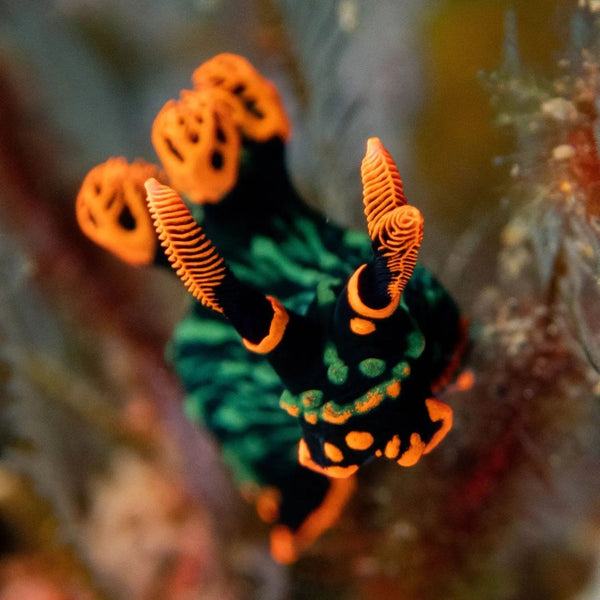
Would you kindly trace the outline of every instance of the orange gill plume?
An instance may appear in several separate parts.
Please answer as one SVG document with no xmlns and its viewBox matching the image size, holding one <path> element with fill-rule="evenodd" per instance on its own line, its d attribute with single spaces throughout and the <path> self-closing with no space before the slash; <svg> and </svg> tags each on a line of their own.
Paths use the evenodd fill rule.
<svg viewBox="0 0 600 600">
<path fill-rule="evenodd" d="M 361 175 L 363 186 L 363 200 L 369 236 L 373 240 L 376 251 L 383 257 L 392 276 L 387 289 L 388 294 L 392 299 L 400 296 L 412 274 L 417 261 L 419 249 L 423 239 L 424 220 L 419 210 L 415 207 L 407 204 L 398 170 L 392 158 L 378 138 L 370 138 L 367 143 L 367 149 L 361 165 Z"/>
<path fill-rule="evenodd" d="M 196 223 L 180 196 L 172 188 L 161 184 L 155 179 L 149 179 L 146 184 L 148 208 L 161 243 L 169 260 L 191 294 L 203 304 L 222 314 L 223 310 L 216 297 L 215 289 L 226 276 L 227 268 L 224 261 L 200 227 Z"/>
<path fill-rule="evenodd" d="M 154 229 L 146 207 L 144 183 L 149 177 L 161 178 L 159 167 L 139 159 L 130 164 L 122 157 L 110 159 L 92 169 L 84 179 L 76 200 L 76 218 L 81 229 L 91 240 L 110 251 L 121 259 L 133 265 L 150 264 L 154 259 L 157 245 Z"/>
<path fill-rule="evenodd" d="M 234 110 L 226 92 L 216 89 L 203 89 L 194 91 L 183 90 L 179 100 L 171 100 L 166 103 L 155 118 L 152 130 L 152 142 L 172 185 L 186 195 L 195 203 L 216 203 L 234 187 L 238 176 L 241 140 L 233 114 Z"/>
<path fill-rule="evenodd" d="M 192 77 L 196 89 L 217 88 L 227 91 L 234 106 L 234 114 L 245 137 L 254 141 L 263 142 L 277 136 L 286 142 L 290 135 L 291 127 L 276 87 L 253 67 L 250 62 L 241 56 L 229 53 L 222 53 L 207 61 L 197 68 Z"/>
</svg>

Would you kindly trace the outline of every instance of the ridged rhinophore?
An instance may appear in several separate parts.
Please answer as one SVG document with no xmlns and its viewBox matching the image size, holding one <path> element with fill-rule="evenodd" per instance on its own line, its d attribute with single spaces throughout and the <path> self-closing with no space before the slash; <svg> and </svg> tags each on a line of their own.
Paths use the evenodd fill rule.
<svg viewBox="0 0 600 600">
<path fill-rule="evenodd" d="M 146 189 L 148 193 L 148 205 L 159 239 L 173 267 L 192 295 L 203 304 L 219 313 L 223 311 L 216 297 L 215 289 L 225 277 L 227 268 L 223 259 L 217 252 L 212 243 L 196 223 L 180 196 L 168 186 L 162 185 L 154 179 L 146 181 Z"/>
</svg>

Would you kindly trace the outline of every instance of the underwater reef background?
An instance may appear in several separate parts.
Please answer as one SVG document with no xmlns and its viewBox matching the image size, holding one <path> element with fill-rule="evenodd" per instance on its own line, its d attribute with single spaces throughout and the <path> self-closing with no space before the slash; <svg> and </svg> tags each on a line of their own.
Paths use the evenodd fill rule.
<svg viewBox="0 0 600 600">
<path fill-rule="evenodd" d="M 598 133 L 600 46 L 600 6 L 597 1 L 400 0 L 269 0 L 81 1 L 0 1 L 0 599 L 288 599 L 319 598 L 470 599 L 595 599 L 600 597 L 600 221 Z M 455 424 L 441 448 L 411 469 L 374 463 L 360 471 L 358 489 L 339 522 L 293 566 L 279 566 L 270 558 L 267 529 L 242 500 L 212 438 L 184 419 L 181 388 L 162 353 L 187 304 L 186 291 L 165 272 L 132 269 L 91 244 L 76 226 L 73 205 L 82 178 L 91 167 L 111 155 L 154 159 L 149 132 L 155 112 L 184 86 L 194 68 L 220 51 L 241 53 L 278 86 L 294 127 L 287 160 L 296 186 L 310 203 L 344 226 L 363 228 L 359 164 L 367 137 L 380 136 L 399 166 L 407 196 L 425 215 L 425 237 L 420 258 L 447 285 L 471 323 L 471 344 L 464 365 L 475 378 L 468 392 L 451 386 L 442 398 L 454 408 Z"/>
</svg>

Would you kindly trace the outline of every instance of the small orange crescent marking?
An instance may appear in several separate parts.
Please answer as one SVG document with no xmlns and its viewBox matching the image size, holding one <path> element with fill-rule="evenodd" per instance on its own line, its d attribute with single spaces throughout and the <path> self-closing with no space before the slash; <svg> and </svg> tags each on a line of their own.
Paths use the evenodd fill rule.
<svg viewBox="0 0 600 600">
<path fill-rule="evenodd" d="M 259 354 L 266 354 L 274 350 L 281 341 L 285 333 L 286 328 L 289 321 L 289 315 L 281 303 L 273 297 L 267 295 L 267 298 L 270 302 L 274 312 L 271 322 L 268 334 L 258 343 L 254 344 L 245 339 L 242 340 L 245 347 L 250 351 Z"/>
<path fill-rule="evenodd" d="M 364 304 L 359 294 L 358 286 L 358 282 L 361 272 L 366 268 L 366 264 L 357 268 L 348 281 L 347 286 L 347 296 L 350 306 L 357 314 L 367 318 L 382 319 L 391 316 L 396 309 L 400 300 L 400 295 L 394 296 L 388 305 L 379 309 L 374 309 Z"/>
<path fill-rule="evenodd" d="M 398 397 L 400 393 L 401 389 L 400 382 L 396 380 L 395 380 L 386 387 L 386 393 L 389 397 L 394 398 Z"/>
<path fill-rule="evenodd" d="M 350 328 L 352 332 L 358 335 L 367 335 L 375 331 L 376 327 L 373 321 L 368 320 L 357 317 L 355 317 L 350 320 Z"/>
</svg>

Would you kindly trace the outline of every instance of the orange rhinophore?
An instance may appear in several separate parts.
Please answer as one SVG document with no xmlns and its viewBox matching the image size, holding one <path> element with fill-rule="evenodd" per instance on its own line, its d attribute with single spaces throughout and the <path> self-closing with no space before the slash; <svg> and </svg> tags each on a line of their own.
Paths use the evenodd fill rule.
<svg viewBox="0 0 600 600">
<path fill-rule="evenodd" d="M 415 207 L 407 204 L 403 191 L 402 182 L 395 163 L 378 138 L 369 138 L 367 145 L 367 150 L 361 165 L 361 174 L 363 185 L 363 200 L 369 235 L 373 241 L 376 251 L 386 260 L 386 264 L 392 276 L 388 286 L 388 294 L 392 299 L 400 296 L 412 274 L 417 261 L 418 253 L 423 237 L 424 220 L 419 210 Z"/>
<path fill-rule="evenodd" d="M 168 186 L 162 185 L 154 179 L 149 179 L 146 184 L 148 206 L 160 241 L 170 262 L 192 295 L 203 304 L 220 313 L 224 312 L 216 297 L 215 290 L 225 277 L 227 270 L 224 260 L 217 252 L 211 242 L 193 219 L 191 214 L 178 194 Z"/>
<path fill-rule="evenodd" d="M 239 168 L 241 140 L 233 114 L 234 109 L 228 99 L 228 94 L 219 89 L 204 89 L 194 91 L 184 90 L 179 100 L 171 100 L 166 103 L 155 119 L 152 130 L 152 142 L 172 185 L 195 203 L 216 203 L 235 186 Z"/>
<path fill-rule="evenodd" d="M 394 160 L 378 138 L 372 137 L 367 142 L 366 152 L 361 164 L 361 176 L 363 188 L 363 202 L 369 236 L 373 239 L 381 217 L 396 208 L 407 204 L 403 189 L 402 181 Z"/>
<path fill-rule="evenodd" d="M 395 209 L 380 219 L 375 241 L 377 250 L 386 259 L 388 268 L 393 275 L 388 287 L 388 293 L 392 298 L 401 294 L 412 274 L 417 261 L 419 248 L 423 239 L 423 232 L 424 220 L 419 210 L 415 206 L 406 205 Z"/>
<path fill-rule="evenodd" d="M 144 182 L 151 177 L 160 178 L 159 168 L 155 165 L 139 160 L 129 164 L 123 157 L 110 159 L 92 169 L 84 179 L 76 200 L 76 217 L 81 229 L 91 240 L 110 251 L 123 260 L 133 265 L 149 264 L 153 261 L 157 247 L 154 229 L 146 207 Z"/>
<path fill-rule="evenodd" d="M 276 87 L 264 77 L 243 57 L 229 53 L 222 53 L 207 61 L 195 70 L 192 77 L 196 89 L 217 88 L 228 91 L 234 106 L 234 113 L 244 136 L 252 140 L 263 142 L 277 136 L 286 142 L 289 137 L 291 128 Z"/>
</svg>

